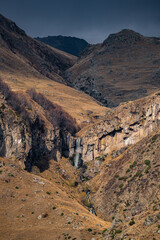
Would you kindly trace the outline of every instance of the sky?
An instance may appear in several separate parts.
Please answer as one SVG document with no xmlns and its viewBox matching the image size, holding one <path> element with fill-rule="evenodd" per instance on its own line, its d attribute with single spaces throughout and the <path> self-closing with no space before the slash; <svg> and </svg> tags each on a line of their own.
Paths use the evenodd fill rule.
<svg viewBox="0 0 160 240">
<path fill-rule="evenodd" d="M 117 32 L 125 28 L 134 30 L 146 36 L 153 36 L 160 37 L 160 0 L 26 0 L 0 0 L 0 13 L 6 17 L 12 20 L 29 35 L 32 37 L 41 37 L 61 35 L 66 36 L 73 36 L 85 39 L 90 43 L 97 43 L 101 42 L 108 37 L 109 34 Z"/>
</svg>

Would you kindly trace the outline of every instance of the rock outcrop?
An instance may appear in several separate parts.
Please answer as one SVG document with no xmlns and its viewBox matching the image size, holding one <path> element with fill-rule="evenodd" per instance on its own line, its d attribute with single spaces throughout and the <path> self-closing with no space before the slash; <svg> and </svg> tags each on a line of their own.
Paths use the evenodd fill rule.
<svg viewBox="0 0 160 240">
<path fill-rule="evenodd" d="M 81 138 L 81 150 L 82 160 L 85 162 L 92 161 L 97 158 L 106 156 L 109 154 L 114 154 L 115 156 L 122 150 L 131 145 L 136 143 L 153 132 L 160 124 L 160 96 L 157 94 L 149 97 L 125 104 L 112 110 L 107 112 L 106 116 L 106 120 L 100 121 L 93 125 L 89 128 L 85 130 L 84 129 L 78 133 L 78 137 Z"/>
</svg>

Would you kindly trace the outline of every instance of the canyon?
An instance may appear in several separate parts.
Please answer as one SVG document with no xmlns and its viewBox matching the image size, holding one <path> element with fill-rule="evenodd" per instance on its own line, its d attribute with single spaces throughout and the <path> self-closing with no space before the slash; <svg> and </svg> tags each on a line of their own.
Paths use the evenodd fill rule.
<svg viewBox="0 0 160 240">
<path fill-rule="evenodd" d="M 0 159 L 0 180 L 1 184 L 0 203 L 1 212 L 0 221 L 0 238 L 13 240 L 44 239 L 48 240 L 59 239 L 85 240 L 95 239 L 114 240 L 127 239 L 140 240 L 159 239 L 160 227 L 160 194 L 159 190 L 160 168 L 159 150 L 160 138 L 160 103 L 159 80 L 159 39 L 145 37 L 130 30 L 123 30 L 119 33 L 110 35 L 102 44 L 88 46 L 79 58 L 51 47 L 28 36 L 10 20 L 0 15 Z"/>
</svg>

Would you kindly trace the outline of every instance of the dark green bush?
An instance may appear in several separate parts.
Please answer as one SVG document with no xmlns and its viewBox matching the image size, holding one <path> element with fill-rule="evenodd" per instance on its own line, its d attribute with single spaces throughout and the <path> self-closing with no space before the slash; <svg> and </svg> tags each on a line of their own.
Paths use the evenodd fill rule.
<svg viewBox="0 0 160 240">
<path fill-rule="evenodd" d="M 135 223 L 134 219 L 133 221 L 132 219 L 129 223 L 130 226 L 134 225 Z"/>
</svg>

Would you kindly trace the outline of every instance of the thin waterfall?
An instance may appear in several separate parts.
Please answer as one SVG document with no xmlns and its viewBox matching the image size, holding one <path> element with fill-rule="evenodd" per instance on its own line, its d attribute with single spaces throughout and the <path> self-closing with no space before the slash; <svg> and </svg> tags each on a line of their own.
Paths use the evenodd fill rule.
<svg viewBox="0 0 160 240">
<path fill-rule="evenodd" d="M 77 168 L 81 167 L 82 163 L 81 156 L 82 154 L 81 153 L 82 149 L 81 151 L 81 144 L 80 146 L 81 142 L 81 139 L 79 138 L 77 139 L 76 140 L 76 147 L 74 156 L 73 161 L 73 165 Z"/>
</svg>

